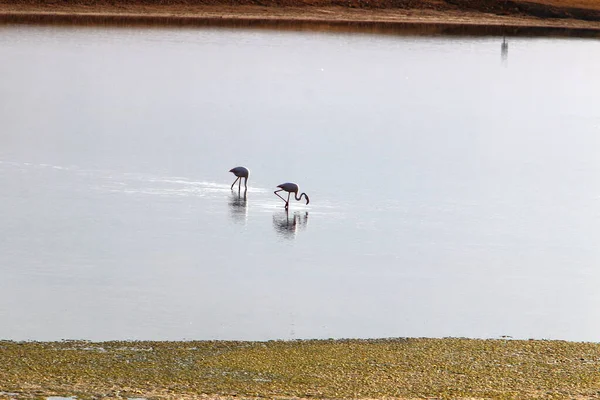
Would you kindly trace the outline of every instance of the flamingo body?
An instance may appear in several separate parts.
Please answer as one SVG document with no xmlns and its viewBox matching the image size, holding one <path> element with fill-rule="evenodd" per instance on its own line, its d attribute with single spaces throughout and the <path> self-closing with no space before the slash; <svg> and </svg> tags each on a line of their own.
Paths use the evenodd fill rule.
<svg viewBox="0 0 600 400">
<path fill-rule="evenodd" d="M 228 171 L 232 173 L 237 177 L 240 178 L 242 177 L 247 178 L 249 175 L 249 170 L 246 168 L 242 166 L 240 166 L 238 167 L 232 168 L 232 169 Z"/>
<path fill-rule="evenodd" d="M 298 185 L 294 183 L 288 182 L 278 185 L 277 187 L 280 188 L 289 193 L 297 193 L 299 189 Z"/>
</svg>

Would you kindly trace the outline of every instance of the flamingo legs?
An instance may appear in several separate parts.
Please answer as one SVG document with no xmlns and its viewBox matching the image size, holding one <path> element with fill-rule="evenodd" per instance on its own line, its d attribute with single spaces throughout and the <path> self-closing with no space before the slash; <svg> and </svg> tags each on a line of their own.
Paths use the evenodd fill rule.
<svg viewBox="0 0 600 400">
<path fill-rule="evenodd" d="M 231 190 L 233 190 L 233 188 L 237 181 L 240 180 L 240 184 L 241 184 L 241 180 L 240 177 L 237 177 L 236 179 L 231 186 Z"/>
<path fill-rule="evenodd" d="M 278 192 L 280 192 L 284 189 L 281 189 L 274 191 L 275 196 L 276 195 L 284 201 L 286 202 L 285 207 L 286 211 L 287 210 L 289 205 L 289 200 L 290 194 L 288 191 L 288 198 L 287 200 L 281 196 L 280 196 Z"/>
<path fill-rule="evenodd" d="M 238 187 L 238 198 L 241 198 L 241 187 Z M 244 200 L 246 200 L 247 192 L 247 188 L 245 188 L 244 193 Z M 231 189 L 232 191 L 233 193 L 233 188 Z"/>
<path fill-rule="evenodd" d="M 242 177 L 237 177 L 235 181 L 233 182 L 231 186 L 231 189 L 232 191 L 234 186 L 239 180 L 238 189 L 240 192 L 241 188 Z M 245 188 L 246 190 L 247 188 L 247 182 L 248 178 L 247 177 L 243 177 L 245 181 L 244 180 Z"/>
<path fill-rule="evenodd" d="M 242 199 L 241 188 L 239 188 L 238 191 L 237 195 L 238 199 Z M 245 189 L 243 195 L 243 200 L 246 201 L 247 199 L 247 189 Z M 232 190 L 233 192 L 233 189 Z"/>
</svg>

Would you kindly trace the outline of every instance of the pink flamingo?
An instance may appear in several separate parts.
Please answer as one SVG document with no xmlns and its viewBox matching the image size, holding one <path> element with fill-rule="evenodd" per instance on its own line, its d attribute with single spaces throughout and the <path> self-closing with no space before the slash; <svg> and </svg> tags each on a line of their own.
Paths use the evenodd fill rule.
<svg viewBox="0 0 600 400">
<path fill-rule="evenodd" d="M 309 198 L 305 193 L 301 193 L 298 197 L 299 188 L 297 184 L 288 182 L 276 186 L 281 189 L 274 191 L 277 196 L 286 202 L 285 209 L 288 209 L 291 192 L 295 194 L 295 200 L 300 201 L 303 195 L 306 199 L 306 204 L 309 204 Z M 288 196 L 287 200 L 277 193 L 283 191 L 288 192 Z"/>
<path fill-rule="evenodd" d="M 237 167 L 233 168 L 228 172 L 232 172 L 237 178 L 236 179 L 231 186 L 232 191 L 235 184 L 239 179 L 239 186 L 238 190 L 241 190 L 241 178 L 245 178 L 245 188 L 247 191 L 247 183 L 249 175 L 249 170 L 242 166 Z"/>
</svg>

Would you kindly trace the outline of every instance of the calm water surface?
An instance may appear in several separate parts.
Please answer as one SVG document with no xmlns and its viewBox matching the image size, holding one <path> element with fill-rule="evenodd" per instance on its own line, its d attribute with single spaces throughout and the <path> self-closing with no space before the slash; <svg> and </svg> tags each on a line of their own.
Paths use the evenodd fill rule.
<svg viewBox="0 0 600 400">
<path fill-rule="evenodd" d="M 216 29 L 133 29 L 0 26 L 0 339 L 275 339 L 340 337 L 443 336 L 541 338 L 600 341 L 600 277 L 600 44 L 594 40 L 510 39 L 507 55 L 500 38 L 437 38 Z M 277 184 L 294 180 L 312 199 L 308 206 L 294 201 L 288 214 L 272 192 Z M 226 171 L 240 164 L 252 169 L 246 198 L 229 189 L 234 177 Z"/>
</svg>

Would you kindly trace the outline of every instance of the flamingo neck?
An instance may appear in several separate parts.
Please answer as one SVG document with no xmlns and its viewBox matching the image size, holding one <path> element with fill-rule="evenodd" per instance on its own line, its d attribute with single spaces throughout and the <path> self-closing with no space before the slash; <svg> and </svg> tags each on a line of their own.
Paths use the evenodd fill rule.
<svg viewBox="0 0 600 400">
<path fill-rule="evenodd" d="M 300 201 L 302 198 L 302 196 L 306 197 L 308 200 L 308 195 L 307 197 L 306 193 L 302 193 L 299 195 L 298 196 L 298 192 L 293 193 L 295 194 L 295 199 L 296 201 Z"/>
</svg>

